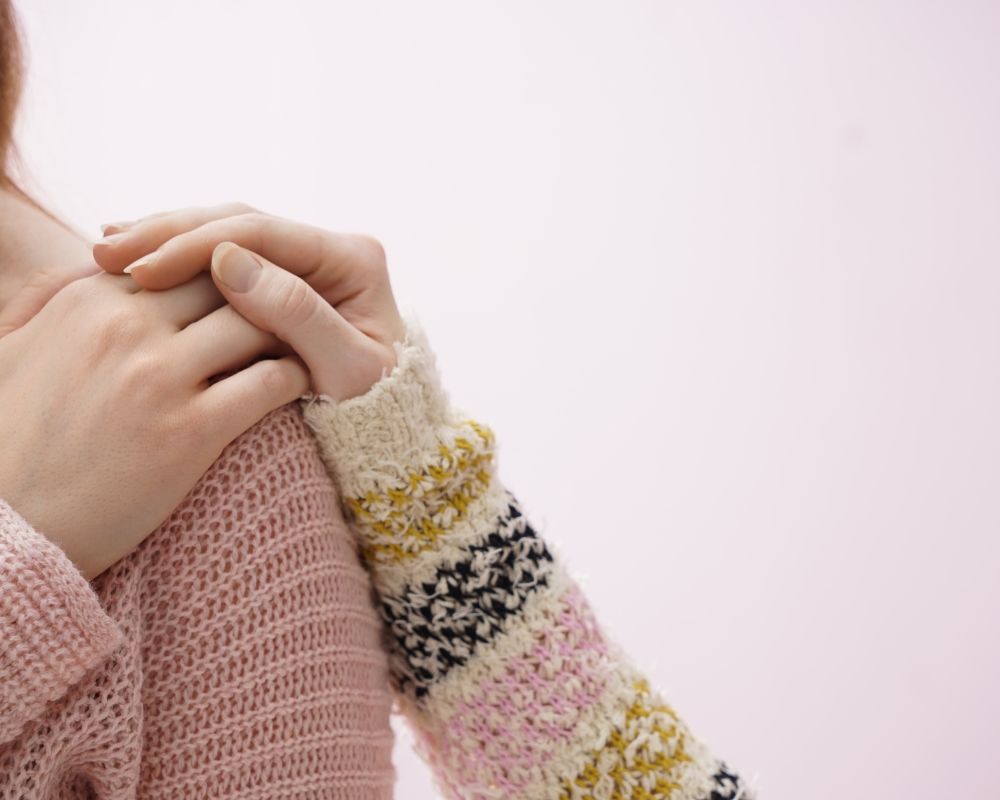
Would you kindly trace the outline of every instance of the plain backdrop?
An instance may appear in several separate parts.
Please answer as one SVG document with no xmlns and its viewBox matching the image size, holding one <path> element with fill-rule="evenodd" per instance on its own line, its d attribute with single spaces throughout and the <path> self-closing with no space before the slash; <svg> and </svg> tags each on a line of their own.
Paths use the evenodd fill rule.
<svg viewBox="0 0 1000 800">
<path fill-rule="evenodd" d="M 32 69 L 20 137 L 42 198 L 93 237 L 99 223 L 181 206 L 235 200 L 334 229 L 370 231 L 387 245 L 397 296 L 425 322 L 453 400 L 493 426 L 500 440 L 500 474 L 578 574 L 606 627 L 653 676 L 695 731 L 771 798 L 996 798 L 1000 742 L 1000 420 L 1000 3 L 770 0 L 451 2 L 21 0 Z M 428 772 L 400 734 L 398 797 L 413 800 L 435 797 Z"/>
</svg>

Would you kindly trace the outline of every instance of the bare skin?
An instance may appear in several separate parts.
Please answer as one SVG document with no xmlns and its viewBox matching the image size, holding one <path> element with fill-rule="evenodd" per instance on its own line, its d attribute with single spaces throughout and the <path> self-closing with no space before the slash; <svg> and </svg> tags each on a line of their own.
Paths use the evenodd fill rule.
<svg viewBox="0 0 1000 800">
<path fill-rule="evenodd" d="M 128 269 L 136 283 L 148 289 L 164 291 L 208 270 L 229 305 L 259 328 L 273 333 L 302 358 L 311 373 L 312 389 L 338 401 L 364 394 L 385 371 L 395 366 L 395 343 L 406 334 L 391 288 L 385 252 L 380 243 L 369 235 L 334 232 L 271 215 L 239 203 L 207 208 L 190 208 L 153 215 L 138 221 L 106 226 L 107 237 L 93 247 L 96 261 L 111 274 L 117 275 Z M 232 276 L 245 264 L 254 278 L 249 286 Z"/>
<path fill-rule="evenodd" d="M 91 257 L 90 244 L 83 236 L 61 225 L 12 190 L 0 188 L 0 336 L 25 323 L 58 288 L 73 279 L 98 272 L 98 268 Z"/>
<path fill-rule="evenodd" d="M 0 496 L 43 534 L 60 546 L 86 577 L 93 578 L 132 550 L 171 513 L 229 442 L 274 409 L 297 398 L 309 389 L 309 374 L 297 355 L 263 359 L 281 348 L 277 338 L 247 322 L 228 305 L 207 274 L 160 292 L 143 291 L 129 276 L 108 274 L 90 260 L 88 243 L 17 198 L 7 195 L 0 200 L 0 242 L 0 442 Z"/>
</svg>

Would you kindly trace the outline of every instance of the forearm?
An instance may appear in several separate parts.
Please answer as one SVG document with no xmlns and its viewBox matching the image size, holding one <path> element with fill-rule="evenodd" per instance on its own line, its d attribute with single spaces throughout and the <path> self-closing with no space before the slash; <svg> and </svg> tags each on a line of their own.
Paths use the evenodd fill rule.
<svg viewBox="0 0 1000 800">
<path fill-rule="evenodd" d="M 581 591 L 542 540 L 496 473 L 495 437 L 489 429 L 452 409 L 441 387 L 431 351 L 421 333 L 411 323 L 409 340 L 399 353 L 399 367 L 364 396 L 338 404 L 305 402 L 304 415 L 319 439 L 321 451 L 339 487 L 369 566 L 391 637 L 393 680 L 440 781 L 456 797 L 590 798 L 645 797 L 717 800 L 736 796 L 742 784 L 697 738 L 604 634 Z"/>
</svg>

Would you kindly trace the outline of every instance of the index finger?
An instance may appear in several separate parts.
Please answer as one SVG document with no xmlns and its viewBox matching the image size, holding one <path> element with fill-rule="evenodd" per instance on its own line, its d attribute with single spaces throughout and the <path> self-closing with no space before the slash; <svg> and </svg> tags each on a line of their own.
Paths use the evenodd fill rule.
<svg viewBox="0 0 1000 800">
<path fill-rule="evenodd" d="M 134 261 L 154 251 L 171 238 L 194 229 L 213 220 L 249 213 L 256 212 L 254 208 L 244 203 L 233 202 L 214 206 L 190 207 L 149 215 L 130 223 L 115 223 L 104 227 L 104 238 L 93 245 L 93 255 L 96 262 L 106 271 L 117 274 Z"/>
<path fill-rule="evenodd" d="M 341 234 L 278 217 L 255 212 L 214 220 L 169 239 L 157 249 L 126 267 L 137 283 L 146 289 L 164 289 L 185 282 L 201 271 L 209 269 L 214 249 L 223 242 L 232 242 L 307 280 L 314 289 L 334 304 L 362 291 L 369 276 L 365 266 L 379 261 L 370 250 L 380 246 L 368 237 L 350 234 Z"/>
</svg>

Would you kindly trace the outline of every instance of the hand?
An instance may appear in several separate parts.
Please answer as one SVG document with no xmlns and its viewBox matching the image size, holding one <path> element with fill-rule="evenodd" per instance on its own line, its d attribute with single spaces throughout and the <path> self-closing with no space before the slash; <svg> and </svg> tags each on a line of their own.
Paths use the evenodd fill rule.
<svg viewBox="0 0 1000 800">
<path fill-rule="evenodd" d="M 37 530 L 60 546 L 89 580 L 132 550 L 172 512 L 229 442 L 272 410 L 301 396 L 308 388 L 308 373 L 296 356 L 247 363 L 277 347 L 277 339 L 251 325 L 226 304 L 206 274 L 164 293 L 141 291 L 130 278 L 98 272 L 66 284 L 29 320 L 0 340 L 0 495 Z"/>
<path fill-rule="evenodd" d="M 302 357 L 311 374 L 313 391 L 339 401 L 365 393 L 396 361 L 394 342 L 403 340 L 406 332 L 391 291 L 384 251 L 377 241 L 367 236 L 335 233 L 258 212 L 242 203 L 211 208 L 193 208 L 150 216 L 136 222 L 105 225 L 105 239 L 94 246 L 94 259 L 107 271 L 116 275 L 128 267 L 135 282 L 147 289 L 171 288 L 209 268 L 219 290 L 236 310 L 257 327 L 272 332 Z"/>
</svg>

